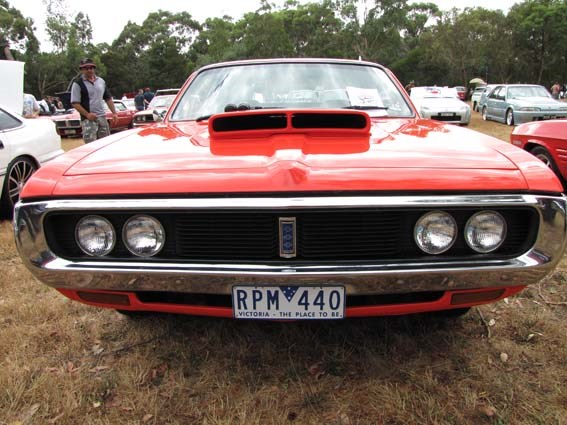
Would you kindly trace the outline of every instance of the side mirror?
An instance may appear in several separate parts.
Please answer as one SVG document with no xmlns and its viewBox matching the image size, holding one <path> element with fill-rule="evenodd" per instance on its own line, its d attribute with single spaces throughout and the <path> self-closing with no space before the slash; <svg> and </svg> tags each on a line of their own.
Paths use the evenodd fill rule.
<svg viewBox="0 0 567 425">
<path fill-rule="evenodd" d="M 163 121 L 163 120 L 165 117 L 167 111 L 165 110 L 154 110 L 152 111 L 153 117 L 155 122 Z"/>
</svg>

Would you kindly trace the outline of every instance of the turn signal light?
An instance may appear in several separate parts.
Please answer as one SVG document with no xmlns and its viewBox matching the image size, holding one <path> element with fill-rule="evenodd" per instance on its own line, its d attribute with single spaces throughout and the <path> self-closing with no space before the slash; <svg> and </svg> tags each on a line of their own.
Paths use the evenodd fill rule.
<svg viewBox="0 0 567 425">
<path fill-rule="evenodd" d="M 128 296 L 124 294 L 115 294 L 111 293 L 97 292 L 77 291 L 77 296 L 84 301 L 102 304 L 107 304 L 125 306 L 130 306 L 130 301 Z"/>
<path fill-rule="evenodd" d="M 493 289 L 495 290 L 490 290 L 475 292 L 465 292 L 461 293 L 453 294 L 451 298 L 451 305 L 459 305 L 472 303 L 485 302 L 491 301 L 496 299 L 500 297 L 504 294 L 505 290 L 503 289 Z"/>
</svg>

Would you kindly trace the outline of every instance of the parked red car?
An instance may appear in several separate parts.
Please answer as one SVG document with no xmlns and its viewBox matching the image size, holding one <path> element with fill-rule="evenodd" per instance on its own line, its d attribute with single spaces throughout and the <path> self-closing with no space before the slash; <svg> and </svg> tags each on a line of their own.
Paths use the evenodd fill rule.
<svg viewBox="0 0 567 425">
<path fill-rule="evenodd" d="M 457 92 L 457 94 L 460 100 L 465 101 L 467 92 L 466 87 L 462 86 L 456 86 L 455 88 Z"/>
<path fill-rule="evenodd" d="M 76 110 L 72 109 L 69 113 L 53 115 L 48 117 L 55 122 L 58 134 L 63 137 L 76 136 L 80 137 L 82 134 L 80 119 L 80 115 Z M 133 126 L 133 119 L 136 111 L 129 109 L 122 101 L 114 100 L 115 107 L 118 117 L 117 121 L 113 123 L 111 110 L 107 110 L 106 115 L 110 126 L 111 132 L 115 132 L 132 128 Z"/>
<path fill-rule="evenodd" d="M 535 156 L 551 169 L 561 180 L 565 188 L 567 188 L 567 120 L 535 121 L 529 122 L 516 126 L 511 135 L 511 143 L 531 153 Z"/>
<path fill-rule="evenodd" d="M 460 315 L 472 306 L 501 300 L 544 278 L 561 260 L 566 242 L 567 203 L 556 175 L 529 153 L 508 143 L 459 127 L 420 118 L 402 85 L 388 69 L 374 63 L 352 60 L 312 59 L 245 60 L 206 66 L 190 76 L 162 122 L 121 135 L 113 135 L 76 148 L 42 167 L 26 184 L 14 213 L 16 244 L 24 262 L 37 278 L 73 300 L 126 312 L 154 311 L 248 319 L 288 320 L 329 319 L 442 311 L 448 315 Z"/>
</svg>

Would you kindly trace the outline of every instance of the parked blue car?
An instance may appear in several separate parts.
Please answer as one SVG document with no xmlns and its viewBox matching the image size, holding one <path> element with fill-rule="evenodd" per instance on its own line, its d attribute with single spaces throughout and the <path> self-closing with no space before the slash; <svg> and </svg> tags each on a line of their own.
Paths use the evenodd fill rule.
<svg viewBox="0 0 567 425">
<path fill-rule="evenodd" d="M 498 85 L 489 93 L 486 101 L 481 110 L 483 119 L 497 121 L 511 125 L 519 124 L 532 121 L 567 118 L 567 104 L 563 102 L 553 99 L 547 89 L 540 85 L 516 84 L 508 84 L 506 85 Z"/>
</svg>

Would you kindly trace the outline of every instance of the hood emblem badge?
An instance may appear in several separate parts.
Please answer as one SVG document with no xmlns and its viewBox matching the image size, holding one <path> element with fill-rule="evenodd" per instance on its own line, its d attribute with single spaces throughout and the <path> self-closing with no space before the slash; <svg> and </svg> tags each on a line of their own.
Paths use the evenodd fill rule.
<svg viewBox="0 0 567 425">
<path fill-rule="evenodd" d="M 296 217 L 279 217 L 279 256 L 283 258 L 292 258 L 296 257 L 297 253 L 296 248 L 297 243 L 296 232 Z"/>
</svg>

